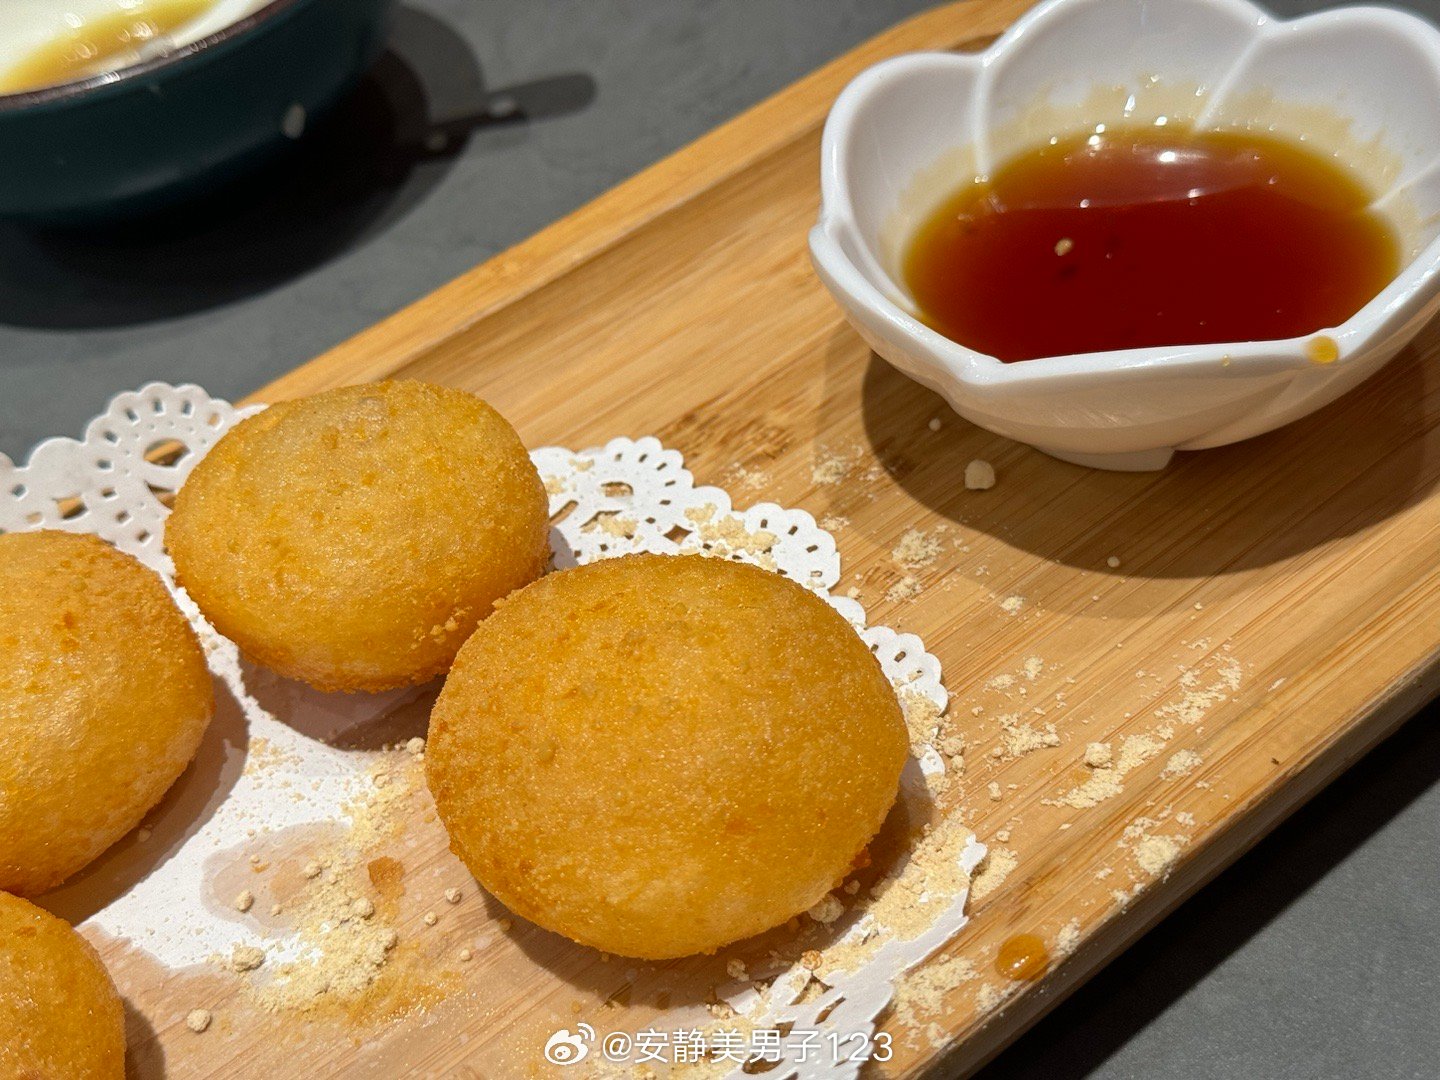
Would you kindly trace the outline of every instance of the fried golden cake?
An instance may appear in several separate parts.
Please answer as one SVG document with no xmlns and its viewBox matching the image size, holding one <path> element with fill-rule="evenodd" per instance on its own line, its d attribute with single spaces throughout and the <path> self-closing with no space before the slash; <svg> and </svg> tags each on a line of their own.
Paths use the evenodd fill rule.
<svg viewBox="0 0 1440 1080">
<path fill-rule="evenodd" d="M 397 381 L 343 388 L 272 406 L 227 432 L 193 471 L 178 493 L 165 535 L 180 581 L 216 628 L 262 665 L 325 690 L 376 691 L 424 681 L 448 669 L 459 647 L 500 598 L 538 577 L 548 560 L 548 501 L 541 481 L 514 429 L 487 404 L 469 393 L 412 381 Z"/>
<path fill-rule="evenodd" d="M 878 663 L 853 628 L 820 597 L 774 572 L 713 558 L 631 555 L 552 574 L 510 597 L 462 648 L 433 711 L 427 751 L 427 779 L 455 850 L 483 886 L 515 912 L 545 927 L 607 952 L 651 960 L 700 953 L 771 928 L 814 905 L 845 876 L 883 821 L 896 794 L 908 744 L 900 706 Z"/>
<path fill-rule="evenodd" d="M 213 684 L 198 640 L 157 573 L 92 536 L 44 531 L 0 535 L 0 760 L 0 889 L 33 896 L 57 885 L 91 861 L 140 822 L 193 759 L 214 710 Z"/>
<path fill-rule="evenodd" d="M 125 1030 L 123 1003 L 94 949 L 64 921 L 22 899 L 0 892 L 0 1077 L 45 1080 L 121 1080 L 125 1074 Z"/>
</svg>

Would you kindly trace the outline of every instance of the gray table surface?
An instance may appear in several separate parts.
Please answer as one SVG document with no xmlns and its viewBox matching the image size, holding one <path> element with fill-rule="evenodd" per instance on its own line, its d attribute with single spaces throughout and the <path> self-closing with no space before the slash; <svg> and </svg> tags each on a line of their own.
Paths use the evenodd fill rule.
<svg viewBox="0 0 1440 1080">
<path fill-rule="evenodd" d="M 0 225 L 0 451 L 18 459 L 46 435 L 77 434 L 113 393 L 156 379 L 198 382 L 220 396 L 241 396 L 439 286 L 852 46 L 927 4 L 918 0 L 408 0 L 392 50 L 379 73 L 284 177 L 164 232 L 65 240 Z M 1067 1001 L 988 1068 L 985 1076 L 1332 1078 L 1440 1077 L 1440 734 L 1433 705 Z M 428 125 L 439 123 L 455 136 L 445 152 L 420 151 Z M 523 103 L 528 120 L 497 123 L 513 100 Z M 1440 18 L 1440 0 L 1417 0 L 1416 7 Z M 1285 0 L 1285 14 L 1317 5 Z"/>
</svg>

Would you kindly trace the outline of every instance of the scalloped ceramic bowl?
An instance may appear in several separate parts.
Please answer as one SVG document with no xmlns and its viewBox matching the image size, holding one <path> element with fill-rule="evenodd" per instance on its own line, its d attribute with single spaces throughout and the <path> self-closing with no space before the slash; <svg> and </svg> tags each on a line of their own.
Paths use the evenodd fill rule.
<svg viewBox="0 0 1440 1080">
<path fill-rule="evenodd" d="M 959 414 L 983 427 L 1081 465 L 1124 470 L 1161 469 L 1175 451 L 1219 446 L 1272 430 L 1332 401 L 1389 362 L 1440 306 L 1440 31 L 1416 17 L 1385 8 L 1351 6 L 1284 22 L 1243 0 L 1050 0 L 1029 11 L 984 53 L 904 55 L 869 68 L 844 89 L 827 119 L 822 150 L 822 209 L 809 241 L 816 270 L 865 342 L 897 368 L 944 396 Z M 924 214 L 960 182 L 1051 136 L 1117 123 L 1189 123 L 1200 128 L 1261 128 L 1301 139 L 1333 154 L 1372 186 L 1378 210 L 1393 222 L 1401 239 L 1403 268 L 1375 298 L 1342 324 L 1306 338 L 1099 352 L 1006 364 L 946 338 L 920 323 L 898 270 L 902 246 Z"/>
</svg>

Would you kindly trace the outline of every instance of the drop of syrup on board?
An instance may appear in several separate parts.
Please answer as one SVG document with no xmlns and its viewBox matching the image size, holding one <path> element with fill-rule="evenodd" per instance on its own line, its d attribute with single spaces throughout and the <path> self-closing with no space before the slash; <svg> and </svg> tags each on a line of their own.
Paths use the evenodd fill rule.
<svg viewBox="0 0 1440 1080">
<path fill-rule="evenodd" d="M 1199 132 L 1172 125 L 1115 129 L 1058 140 L 1001 165 L 987 181 L 968 183 L 943 202 L 918 228 L 905 254 L 902 274 L 926 324 L 956 341 L 1007 361 L 1125 348 L 1303 337 L 1345 321 L 1382 289 L 1399 269 L 1400 248 L 1392 227 L 1370 207 L 1373 193 L 1340 165 L 1303 144 L 1260 132 Z"/>
<path fill-rule="evenodd" d="M 1017 981 L 1034 981 L 1044 975 L 1049 965 L 1049 955 L 1043 939 L 1033 934 L 1023 933 L 1005 940 L 996 954 L 995 967 L 998 973 L 1009 979 Z"/>
</svg>

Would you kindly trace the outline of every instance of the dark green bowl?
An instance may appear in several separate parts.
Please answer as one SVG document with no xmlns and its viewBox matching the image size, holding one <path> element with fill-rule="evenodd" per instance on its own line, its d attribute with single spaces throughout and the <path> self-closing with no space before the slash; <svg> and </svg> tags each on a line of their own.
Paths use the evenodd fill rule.
<svg viewBox="0 0 1440 1080">
<path fill-rule="evenodd" d="M 382 51 L 394 0 L 273 0 L 250 16 L 168 55 L 112 73 L 54 87 L 0 97 L 0 216 L 66 225 L 153 212 L 251 170 L 301 136 L 306 127 L 350 89 Z"/>
</svg>

